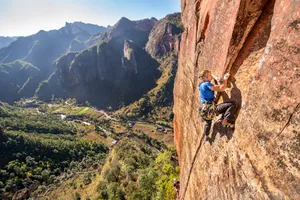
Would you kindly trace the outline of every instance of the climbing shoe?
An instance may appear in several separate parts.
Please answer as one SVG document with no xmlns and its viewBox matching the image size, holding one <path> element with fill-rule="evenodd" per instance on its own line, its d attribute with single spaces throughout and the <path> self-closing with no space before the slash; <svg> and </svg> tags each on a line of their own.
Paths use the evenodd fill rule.
<svg viewBox="0 0 300 200">
<path fill-rule="evenodd" d="M 234 124 L 228 123 L 228 122 L 223 126 L 229 128 L 234 128 Z"/>
</svg>

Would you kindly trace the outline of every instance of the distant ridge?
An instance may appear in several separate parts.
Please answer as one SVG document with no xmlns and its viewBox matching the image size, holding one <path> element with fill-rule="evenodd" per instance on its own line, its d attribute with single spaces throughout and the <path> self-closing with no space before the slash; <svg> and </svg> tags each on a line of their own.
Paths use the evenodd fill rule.
<svg viewBox="0 0 300 200">
<path fill-rule="evenodd" d="M 41 30 L 35 34 L 28 36 L 15 38 L 16 40 L 9 45 L 0 49 L 0 64 L 3 64 L 2 69 L 0 72 L 0 79 L 7 81 L 2 85 L 8 85 L 8 90 L 3 91 L 0 96 L 0 100 L 8 100 L 7 95 L 9 95 L 10 103 L 21 98 L 19 94 L 12 91 L 19 91 L 10 87 L 18 88 L 20 83 L 18 76 L 14 76 L 10 72 L 11 76 L 7 76 L 6 72 L 9 66 L 10 68 L 16 66 L 7 63 L 13 63 L 17 60 L 28 63 L 38 68 L 40 72 L 38 76 L 35 76 L 30 79 L 31 84 L 26 84 L 29 88 L 25 91 L 30 92 L 25 95 L 26 97 L 34 95 L 34 91 L 38 88 L 38 83 L 46 79 L 54 72 L 53 63 L 59 57 L 70 51 L 72 42 L 75 39 L 80 42 L 84 41 L 90 38 L 92 34 L 89 32 L 98 32 L 105 31 L 106 28 L 95 25 L 91 25 L 80 22 L 76 22 L 74 23 L 66 23 L 65 26 L 57 30 L 53 30 L 47 31 Z M 5 80 L 1 78 L 6 77 Z M 82 48 L 85 48 L 84 44 Z"/>
<path fill-rule="evenodd" d="M 8 37 L 0 36 L 0 49 L 7 46 L 17 39 L 19 37 Z"/>
</svg>

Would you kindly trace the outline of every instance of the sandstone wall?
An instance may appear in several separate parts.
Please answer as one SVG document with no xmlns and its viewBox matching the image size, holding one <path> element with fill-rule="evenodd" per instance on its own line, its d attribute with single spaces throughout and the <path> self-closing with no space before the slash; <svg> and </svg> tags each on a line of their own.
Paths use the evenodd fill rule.
<svg viewBox="0 0 300 200">
<path fill-rule="evenodd" d="M 182 36 L 181 48 L 179 58 L 179 66 L 174 89 L 174 114 L 175 142 L 179 156 L 179 161 L 181 169 L 181 179 L 180 196 L 186 200 L 211 199 L 300 199 L 300 87 L 300 0 L 181 0 L 182 18 L 185 30 Z M 199 102 L 198 81 L 199 72 L 204 69 L 209 69 L 215 74 L 221 76 L 226 71 L 230 71 L 236 78 L 219 100 L 235 99 L 241 107 L 236 123 L 236 127 L 234 133 L 222 128 L 219 121 L 215 120 L 210 137 L 206 138 L 203 134 L 203 125 L 198 115 Z"/>
</svg>

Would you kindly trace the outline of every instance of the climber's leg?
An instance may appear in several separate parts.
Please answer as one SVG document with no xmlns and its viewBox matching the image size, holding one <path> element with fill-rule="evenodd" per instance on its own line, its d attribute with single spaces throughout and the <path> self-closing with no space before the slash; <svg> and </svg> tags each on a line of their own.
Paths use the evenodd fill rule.
<svg viewBox="0 0 300 200">
<path fill-rule="evenodd" d="M 217 105 L 216 108 L 216 113 L 219 114 L 223 113 L 224 119 L 222 121 L 222 125 L 224 126 L 229 123 L 229 124 L 233 124 L 235 120 L 235 115 L 237 108 L 236 102 L 232 101 L 228 102 L 225 102 Z"/>
<path fill-rule="evenodd" d="M 209 136 L 212 122 L 212 120 L 205 120 L 204 132 L 206 136 Z"/>
</svg>

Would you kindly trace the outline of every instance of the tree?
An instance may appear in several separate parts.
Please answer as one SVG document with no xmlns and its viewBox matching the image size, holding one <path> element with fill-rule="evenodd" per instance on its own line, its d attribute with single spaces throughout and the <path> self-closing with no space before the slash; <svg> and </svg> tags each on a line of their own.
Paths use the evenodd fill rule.
<svg viewBox="0 0 300 200">
<path fill-rule="evenodd" d="M 143 200 L 153 199 L 152 197 L 154 193 L 155 195 L 156 188 L 155 181 L 158 176 L 158 175 L 153 168 L 149 168 L 146 170 L 139 176 L 138 181 L 139 188 L 141 195 L 142 193 Z"/>
<path fill-rule="evenodd" d="M 107 190 L 108 195 L 108 199 L 111 200 L 125 200 L 124 195 L 124 193 L 119 184 L 120 183 L 114 182 L 112 183 L 110 183 Z"/>
<path fill-rule="evenodd" d="M 179 179 L 179 169 L 178 167 L 174 168 L 174 163 L 172 163 L 172 152 L 171 150 L 167 150 L 162 153 L 159 154 L 155 161 L 155 169 L 159 171 L 160 175 L 157 180 L 156 182 L 156 186 L 158 191 L 156 198 L 158 200 L 165 200 L 174 199 L 175 193 L 174 189 L 173 188 L 173 179 L 175 178 Z"/>
<path fill-rule="evenodd" d="M 105 181 L 100 181 L 97 187 L 97 191 L 99 194 L 100 199 L 108 199 L 107 188 L 108 183 Z"/>
</svg>

